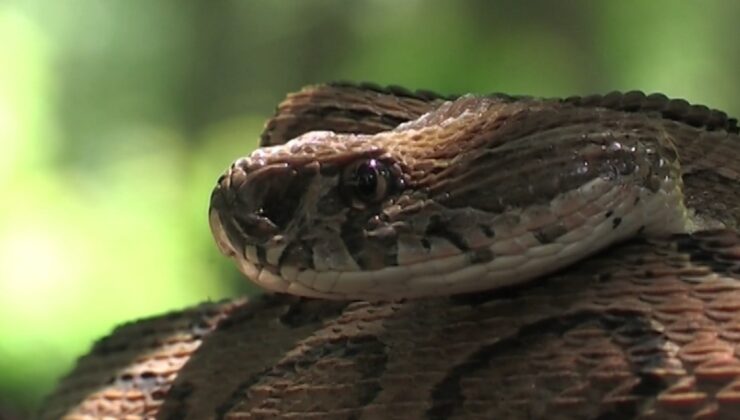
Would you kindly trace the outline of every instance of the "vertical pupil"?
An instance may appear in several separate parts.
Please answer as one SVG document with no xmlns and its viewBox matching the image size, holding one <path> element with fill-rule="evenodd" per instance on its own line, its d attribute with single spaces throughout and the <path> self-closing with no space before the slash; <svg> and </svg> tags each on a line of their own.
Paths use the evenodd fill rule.
<svg viewBox="0 0 740 420">
<path fill-rule="evenodd" d="M 375 168 L 372 161 L 371 162 L 363 164 L 358 168 L 357 175 L 357 182 L 356 186 L 359 193 L 366 196 L 370 196 L 374 194 L 377 183 L 377 176 Z"/>
</svg>

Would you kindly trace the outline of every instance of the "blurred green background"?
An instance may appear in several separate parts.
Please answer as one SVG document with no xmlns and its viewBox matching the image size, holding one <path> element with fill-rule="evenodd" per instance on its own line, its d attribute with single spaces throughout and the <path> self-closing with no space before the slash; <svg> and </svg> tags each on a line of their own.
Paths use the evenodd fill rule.
<svg viewBox="0 0 740 420">
<path fill-rule="evenodd" d="M 264 121 L 284 94 L 307 84 L 338 79 L 398 84 L 450 93 L 500 91 L 548 96 L 636 89 L 661 92 L 740 114 L 740 21 L 740 1 L 398 1 L 190 1 L 0 0 L 0 359 L 0 408 L 27 414 L 93 341 L 123 321 L 250 291 L 230 263 L 220 256 L 210 238 L 206 218 L 209 193 L 218 175 L 233 159 L 253 149 Z"/>
</svg>

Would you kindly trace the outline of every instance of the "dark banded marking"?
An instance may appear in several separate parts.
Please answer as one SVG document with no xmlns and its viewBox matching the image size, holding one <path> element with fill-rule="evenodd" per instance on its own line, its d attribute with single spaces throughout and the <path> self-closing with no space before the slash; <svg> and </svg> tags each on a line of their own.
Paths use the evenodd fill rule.
<svg viewBox="0 0 740 420">
<path fill-rule="evenodd" d="M 466 253 L 470 256 L 470 264 L 487 263 L 491 261 L 494 260 L 495 256 L 494 252 L 490 248 L 486 247 L 482 247 L 480 248 L 474 249 Z"/>
<path fill-rule="evenodd" d="M 621 224 L 622 220 L 620 217 L 616 217 L 612 220 L 612 225 L 614 230 L 615 229 Z"/>
<path fill-rule="evenodd" d="M 471 249 L 463 236 L 449 228 L 447 223 L 437 216 L 432 216 L 425 230 L 424 236 L 432 238 L 436 237 L 444 239 L 448 241 L 461 251 L 467 251 Z"/>
<path fill-rule="evenodd" d="M 558 238 L 568 232 L 568 228 L 561 223 L 546 226 L 534 232 L 534 237 L 542 244 L 548 244 L 554 242 Z"/>
<path fill-rule="evenodd" d="M 481 230 L 486 237 L 489 238 L 494 238 L 495 236 L 495 230 L 491 227 L 487 225 L 483 224 L 482 224 L 480 225 L 479 225 Z"/>
<path fill-rule="evenodd" d="M 581 325 L 595 323 L 611 335 L 620 329 L 637 326 L 636 330 L 654 332 L 655 337 L 662 337 L 661 332 L 653 329 L 649 318 L 645 318 L 636 313 L 626 313 L 619 311 L 583 311 L 561 316 L 546 318 L 523 327 L 515 334 L 492 344 L 486 345 L 473 352 L 463 361 L 450 369 L 445 378 L 434 386 L 430 399 L 432 405 L 426 412 L 426 420 L 446 420 L 460 415 L 467 400 L 462 391 L 463 387 L 462 381 L 466 378 L 476 377 L 476 372 L 489 368 L 497 357 L 518 353 L 525 349 L 538 347 L 532 342 L 555 337 L 562 337 L 569 331 Z M 628 395 L 632 394 L 642 397 L 655 397 L 669 386 L 663 381 L 657 380 L 645 372 L 667 364 L 668 359 L 664 353 L 656 352 L 652 358 L 646 358 L 632 363 L 631 372 L 640 379 L 631 389 L 624 390 Z M 629 417 L 629 413 L 637 413 L 642 399 L 636 397 L 634 401 L 620 407 L 618 412 Z M 612 344 L 618 348 L 622 348 L 625 354 L 629 354 L 628 343 L 612 339 Z M 597 394 L 601 389 L 594 386 L 591 397 L 597 401 L 606 396 L 607 392 L 602 395 Z M 611 412 L 614 408 L 607 405 L 602 405 L 605 415 Z M 654 341 L 654 349 L 659 350 L 666 344 L 664 339 L 663 344 Z M 579 373 L 586 379 L 585 371 Z M 546 404 L 547 400 L 540 403 Z"/>
</svg>

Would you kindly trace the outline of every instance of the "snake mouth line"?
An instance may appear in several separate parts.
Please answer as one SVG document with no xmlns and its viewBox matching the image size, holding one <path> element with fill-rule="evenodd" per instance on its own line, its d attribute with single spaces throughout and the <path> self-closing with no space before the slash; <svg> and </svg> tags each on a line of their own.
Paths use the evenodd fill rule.
<svg viewBox="0 0 740 420">
<path fill-rule="evenodd" d="M 486 268 L 470 264 L 471 255 L 462 252 L 442 258 L 418 263 L 366 271 L 339 271 L 335 270 L 321 271 L 300 268 L 289 265 L 277 266 L 258 259 L 255 246 L 246 245 L 242 251 L 228 238 L 221 216 L 217 209 L 211 209 L 209 216 L 210 226 L 219 249 L 222 253 L 235 261 L 239 270 L 247 277 L 264 288 L 276 292 L 296 294 L 307 297 L 344 300 L 355 297 L 373 301 L 386 300 L 396 300 L 400 297 L 420 297 L 434 294 L 434 290 L 454 289 L 455 279 L 447 276 L 453 275 L 462 279 L 471 275 L 483 276 Z M 419 289 L 416 283 L 429 284 L 429 292 L 411 296 L 409 290 Z M 511 257 L 508 266 L 515 267 L 524 261 L 524 256 Z"/>
</svg>

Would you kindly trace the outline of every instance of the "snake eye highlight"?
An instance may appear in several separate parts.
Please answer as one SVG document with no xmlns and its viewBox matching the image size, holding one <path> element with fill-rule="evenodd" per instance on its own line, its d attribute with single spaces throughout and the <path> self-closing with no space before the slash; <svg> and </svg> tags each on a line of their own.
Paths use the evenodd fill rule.
<svg viewBox="0 0 740 420">
<path fill-rule="evenodd" d="M 352 206 L 363 209 L 365 204 L 376 203 L 382 201 L 389 193 L 391 182 L 391 174 L 386 164 L 381 161 L 374 159 L 370 159 L 365 161 L 361 161 L 347 168 L 344 178 L 345 188 L 352 198 Z"/>
</svg>

